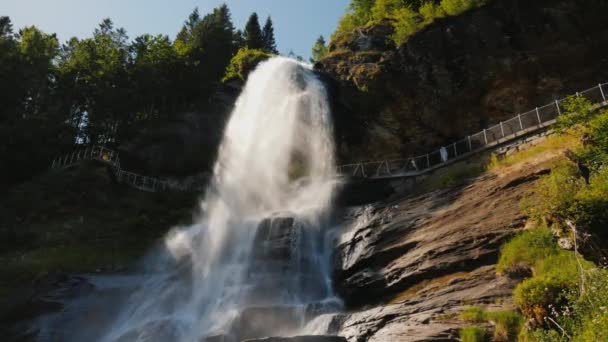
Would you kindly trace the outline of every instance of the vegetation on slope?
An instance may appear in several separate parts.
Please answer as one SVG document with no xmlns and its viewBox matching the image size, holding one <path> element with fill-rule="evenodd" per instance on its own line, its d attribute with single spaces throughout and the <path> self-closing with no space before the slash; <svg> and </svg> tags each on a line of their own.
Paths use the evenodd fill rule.
<svg viewBox="0 0 608 342">
<path fill-rule="evenodd" d="M 4 294 L 15 288 L 28 288 L 38 278 L 51 274 L 75 272 L 115 271 L 125 268 L 140 257 L 174 225 L 191 223 L 196 195 L 183 193 L 149 193 L 129 188 L 113 182 L 107 168 L 93 164 L 68 171 L 48 174 L 14 187 L 3 194 L 0 206 L 0 263 L 3 267 L 0 276 L 0 294 Z"/>
<path fill-rule="evenodd" d="M 223 81 L 225 82 L 235 80 L 245 81 L 249 73 L 261 62 L 272 57 L 272 54 L 260 49 L 251 49 L 246 47 L 240 49 L 237 53 L 231 60 L 227 68 Z"/>
<path fill-rule="evenodd" d="M 520 341 L 599 341 L 608 338 L 608 310 L 608 271 L 602 268 L 606 263 L 608 212 L 608 157 L 608 110 L 595 114 L 585 99 L 574 99 L 569 106 L 569 113 L 559 118 L 559 127 L 563 135 L 572 135 L 583 143 L 570 146 L 574 150 L 567 153 L 569 160 L 558 160 L 553 166 L 551 174 L 543 177 L 538 183 L 532 196 L 522 202 L 522 208 L 530 217 L 534 227 L 517 236 L 503 247 L 496 271 L 507 274 L 530 275 L 514 289 L 514 299 L 519 309 L 528 321 L 527 328 L 522 330 L 519 337 Z"/>
<path fill-rule="evenodd" d="M 431 23 L 436 19 L 451 16 L 459 15 L 471 9 L 484 5 L 489 0 L 443 0 L 439 1 L 433 0 L 352 0 L 345 15 L 341 19 L 336 30 L 331 38 L 332 42 L 343 40 L 350 40 L 351 35 L 355 34 L 358 27 L 377 24 L 382 22 L 389 21 L 393 27 L 394 32 L 391 38 L 397 46 L 406 42 L 410 36 Z"/>
</svg>

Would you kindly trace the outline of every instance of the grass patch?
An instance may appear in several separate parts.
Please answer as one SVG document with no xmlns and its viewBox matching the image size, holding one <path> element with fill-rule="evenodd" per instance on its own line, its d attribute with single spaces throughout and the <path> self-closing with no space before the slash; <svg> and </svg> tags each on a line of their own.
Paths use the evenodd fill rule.
<svg viewBox="0 0 608 342">
<path fill-rule="evenodd" d="M 487 168 L 490 170 L 512 166 L 535 158 L 539 156 L 560 151 L 567 148 L 574 149 L 580 146 L 580 138 L 575 134 L 561 134 L 559 135 L 551 135 L 541 142 L 533 146 L 509 155 L 500 159 L 494 154 L 490 158 Z"/>
<path fill-rule="evenodd" d="M 487 320 L 487 316 L 486 311 L 479 307 L 475 306 L 466 309 L 460 313 L 459 318 L 461 320 L 469 322 L 477 323 L 481 323 L 486 321 Z"/>
<path fill-rule="evenodd" d="M 489 336 L 486 329 L 482 327 L 470 326 L 471 327 L 466 327 L 460 330 L 459 336 L 462 342 L 482 342 L 486 341 Z"/>
<path fill-rule="evenodd" d="M 502 247 L 501 254 L 496 268 L 498 273 L 517 273 L 532 269 L 538 261 L 548 256 L 557 254 L 558 250 L 553 234 L 548 228 L 538 228 L 526 231 L 515 237 L 509 242 Z"/>
<path fill-rule="evenodd" d="M 460 320 L 473 323 L 483 323 L 487 322 L 492 323 L 495 327 L 493 340 L 508 341 L 515 340 L 519 333 L 524 323 L 524 318 L 516 312 L 512 311 L 487 311 L 479 307 L 475 306 L 466 309 L 460 313 L 459 318 Z"/>
<path fill-rule="evenodd" d="M 475 160 L 468 162 L 455 163 L 428 176 L 415 186 L 419 192 L 428 192 L 460 185 L 464 184 L 469 179 L 477 177 L 485 172 L 486 168 L 485 166 L 486 162 L 484 157 L 479 160 Z"/>
</svg>

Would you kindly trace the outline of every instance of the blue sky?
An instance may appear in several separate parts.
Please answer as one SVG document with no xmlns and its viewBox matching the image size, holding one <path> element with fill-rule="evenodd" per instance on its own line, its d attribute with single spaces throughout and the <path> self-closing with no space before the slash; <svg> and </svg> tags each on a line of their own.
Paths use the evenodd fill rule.
<svg viewBox="0 0 608 342">
<path fill-rule="evenodd" d="M 255 10 L 260 17 L 263 25 L 266 16 L 271 15 L 274 23 L 277 42 L 280 51 L 285 54 L 291 50 L 307 59 L 310 55 L 310 50 L 317 37 L 322 34 L 327 37 L 333 32 L 349 1 L 345 0 L 172 0 L 0 0 L 0 16 L 9 16 L 13 22 L 15 29 L 30 25 L 34 25 L 49 33 L 56 33 L 62 42 L 73 36 L 80 37 L 88 37 L 103 18 L 110 17 L 117 27 L 125 27 L 131 39 L 143 33 L 166 34 L 173 38 L 191 11 L 198 6 L 202 15 L 224 2 L 228 4 L 236 27 L 242 29 L 249 15 Z"/>
</svg>

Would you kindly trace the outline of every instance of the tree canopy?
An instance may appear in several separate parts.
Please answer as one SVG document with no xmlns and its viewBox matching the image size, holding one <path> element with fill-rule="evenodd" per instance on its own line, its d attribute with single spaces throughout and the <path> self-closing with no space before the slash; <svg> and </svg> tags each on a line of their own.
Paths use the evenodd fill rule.
<svg viewBox="0 0 608 342">
<path fill-rule="evenodd" d="M 18 181 L 46 168 L 51 159 L 79 144 L 103 144 L 116 147 L 132 138 L 147 125 L 170 121 L 180 113 L 187 111 L 204 111 L 209 105 L 209 100 L 218 89 L 234 56 L 241 47 L 253 46 L 265 53 L 251 52 L 243 53 L 241 60 L 260 60 L 277 51 L 272 20 L 267 18 L 263 31 L 254 12 L 243 31 L 235 29 L 228 6 L 222 5 L 203 15 L 196 7 L 184 22 L 174 41 L 166 35 L 144 34 L 130 39 L 124 28 L 116 27 L 111 19 L 104 19 L 93 31 L 91 37 L 73 38 L 61 44 L 55 35 L 45 33 L 33 26 L 14 31 L 10 18 L 0 16 L 0 114 L 1 160 L 0 171 L 7 176 L 4 182 Z"/>
</svg>

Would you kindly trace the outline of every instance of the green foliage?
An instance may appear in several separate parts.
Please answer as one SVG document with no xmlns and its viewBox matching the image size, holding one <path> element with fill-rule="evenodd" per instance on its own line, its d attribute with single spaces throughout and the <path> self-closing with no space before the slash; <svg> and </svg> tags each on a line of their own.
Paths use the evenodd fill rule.
<svg viewBox="0 0 608 342">
<path fill-rule="evenodd" d="M 55 35 L 45 33 L 34 27 L 27 27 L 14 34 L 8 17 L 0 17 L 0 125 L 0 154 L 2 174 L 7 175 L 2 181 L 10 183 L 23 180 L 46 168 L 50 160 L 64 151 L 73 149 L 74 144 L 105 144 L 115 146 L 135 137 L 145 127 L 154 126 L 174 120 L 176 114 L 184 111 L 203 110 L 210 106 L 208 99 L 216 90 L 239 43 L 227 6 L 222 5 L 202 17 L 196 8 L 186 21 L 173 43 L 167 36 L 141 35 L 130 42 L 125 29 L 115 27 L 111 19 L 104 19 L 90 37 L 82 39 L 72 38 L 60 47 Z M 274 41 L 272 23 L 268 20 L 266 29 L 269 45 Z"/>
<path fill-rule="evenodd" d="M 521 329 L 524 321 L 523 317 L 518 313 L 511 311 L 487 311 L 479 307 L 475 306 L 466 309 L 460 313 L 459 318 L 461 320 L 474 323 L 480 323 L 489 322 L 495 325 L 494 338 L 496 340 L 509 340 L 507 341 L 515 340 Z"/>
<path fill-rule="evenodd" d="M 576 193 L 583 187 L 584 181 L 578 177 L 578 173 L 575 165 L 570 162 L 564 161 L 560 161 L 554 165 L 550 174 L 541 178 L 534 190 L 534 195 L 522 202 L 522 208 L 526 214 L 535 219 L 544 221 L 562 226 L 565 219 L 568 218 L 570 211 L 569 209 L 574 203 Z"/>
<path fill-rule="evenodd" d="M 371 10 L 371 18 L 375 21 L 382 21 L 383 19 L 390 18 L 394 17 L 397 11 L 403 8 L 409 8 L 407 7 L 403 7 L 403 2 L 400 0 L 376 0 Z"/>
<path fill-rule="evenodd" d="M 481 323 L 486 321 L 488 317 L 487 316 L 486 311 L 479 307 L 475 306 L 466 309 L 460 313 L 459 318 L 461 320 L 474 323 Z"/>
<path fill-rule="evenodd" d="M 244 34 L 246 46 L 250 49 L 256 50 L 260 50 L 264 49 L 264 40 L 261 28 L 259 22 L 257 13 L 252 13 L 247 22 L 245 27 Z"/>
<path fill-rule="evenodd" d="M 501 254 L 496 268 L 498 273 L 515 273 L 526 269 L 530 269 L 534 267 L 537 261 L 547 256 L 553 255 L 557 254 L 558 250 L 553 234 L 548 228 L 537 228 L 528 230 L 515 237 L 501 248 Z"/>
<path fill-rule="evenodd" d="M 316 41 L 312 49 L 312 55 L 311 62 L 315 62 L 320 60 L 321 59 L 328 53 L 328 49 L 326 45 L 325 38 L 321 35 Z"/>
<path fill-rule="evenodd" d="M 501 341 L 516 341 L 518 335 L 522 328 L 524 321 L 523 316 L 513 311 L 495 311 L 491 312 L 487 312 L 487 319 L 495 325 L 494 340 Z"/>
<path fill-rule="evenodd" d="M 588 165 L 591 171 L 590 184 L 586 185 L 580 176 L 581 170 L 570 161 L 555 162 L 551 174 L 543 177 L 536 186 L 534 196 L 523 203 L 525 212 L 538 221 L 544 221 L 556 231 L 566 232 L 566 236 L 574 236 L 566 228 L 576 226 L 578 242 L 584 231 L 597 239 L 600 252 L 606 249 L 606 227 L 608 223 L 608 171 L 606 165 L 608 113 L 602 112 L 596 115 L 586 99 L 573 96 L 566 105 L 567 111 L 560 119 L 561 132 L 583 139 L 583 143 L 570 158 L 580 163 Z M 525 315 L 534 321 L 533 330 L 522 332 L 521 341 L 594 341 L 605 340 L 608 335 L 608 328 L 606 315 L 608 306 L 608 271 L 595 268 L 591 262 L 585 260 L 576 252 L 563 251 L 551 252 L 549 248 L 544 248 L 548 253 L 534 253 L 528 262 L 534 261 L 534 276 L 517 286 L 514 292 L 515 301 Z M 504 255 L 500 259 L 512 259 L 517 250 L 526 249 L 512 247 L 510 242 L 503 250 L 503 255 L 506 251 L 512 256 Z M 582 250 L 595 260 L 602 261 L 593 248 Z"/>
<path fill-rule="evenodd" d="M 273 23 L 270 16 L 266 21 L 262 31 L 263 47 L 264 51 L 274 54 L 278 54 L 278 52 L 275 39 Z"/>
<path fill-rule="evenodd" d="M 232 59 L 226 70 L 226 73 L 223 79 L 224 82 L 235 79 L 246 80 L 248 74 L 261 62 L 274 56 L 266 51 L 246 48 L 241 48 Z"/>
<path fill-rule="evenodd" d="M 397 46 L 405 43 L 409 37 L 419 30 L 422 26 L 419 17 L 418 13 L 412 10 L 408 7 L 404 7 L 399 9 L 395 13 L 394 18 L 395 20 L 393 24 L 394 28 L 394 33 L 391 38 Z"/>
<path fill-rule="evenodd" d="M 485 328 L 473 326 L 465 327 L 465 328 L 461 329 L 459 335 L 462 342 L 483 342 L 487 340 L 488 334 Z"/>
<path fill-rule="evenodd" d="M 608 313 L 604 313 L 592 319 L 586 319 L 582 328 L 579 335 L 576 336 L 573 340 L 577 342 L 589 342 L 604 341 L 608 341 Z"/>
<path fill-rule="evenodd" d="M 579 124 L 588 122 L 595 112 L 590 101 L 584 97 L 572 96 L 564 100 L 563 107 L 565 108 L 565 112 L 557 118 L 556 128 L 560 131 L 567 129 Z"/>
<path fill-rule="evenodd" d="M 438 4 L 432 0 L 425 1 L 417 0 L 352 0 L 346 14 L 339 22 L 338 26 L 331 38 L 332 43 L 351 40 L 358 27 L 378 23 L 387 20 L 393 24 L 394 32 L 391 38 L 396 45 L 404 44 L 409 37 L 438 18 L 442 18 L 448 15 L 459 15 L 471 9 L 485 4 L 487 0 L 443 0 Z"/>
<path fill-rule="evenodd" d="M 545 318 L 550 317 L 557 319 L 557 313 L 566 310 L 573 302 L 568 298 L 579 295 L 578 289 L 580 272 L 590 268 L 592 265 L 588 262 L 581 259 L 579 263 L 574 252 L 561 251 L 559 254 L 543 259 L 538 259 L 535 271 L 535 276 L 526 280 L 517 286 L 514 292 L 514 301 L 526 316 L 534 319 L 537 325 L 547 327 L 551 325 Z"/>
<path fill-rule="evenodd" d="M 548 137 L 540 143 L 534 145 L 500 159 L 496 155 L 492 155 L 488 164 L 488 170 L 491 170 L 503 167 L 508 167 L 523 162 L 532 160 L 534 158 L 541 157 L 545 155 L 558 152 L 558 153 L 567 148 L 576 148 L 580 145 L 580 141 L 577 136 L 570 134 L 562 134 L 558 135 L 556 134 Z"/>
<path fill-rule="evenodd" d="M 433 1 L 427 1 L 420 6 L 419 12 L 422 17 L 425 24 L 429 24 L 438 18 L 442 18 L 446 16 L 444 9 L 438 4 Z"/>
<path fill-rule="evenodd" d="M 480 1 L 476 0 L 441 0 L 441 7 L 447 15 L 454 16 L 459 15 L 476 6 L 477 6 Z"/>
</svg>

